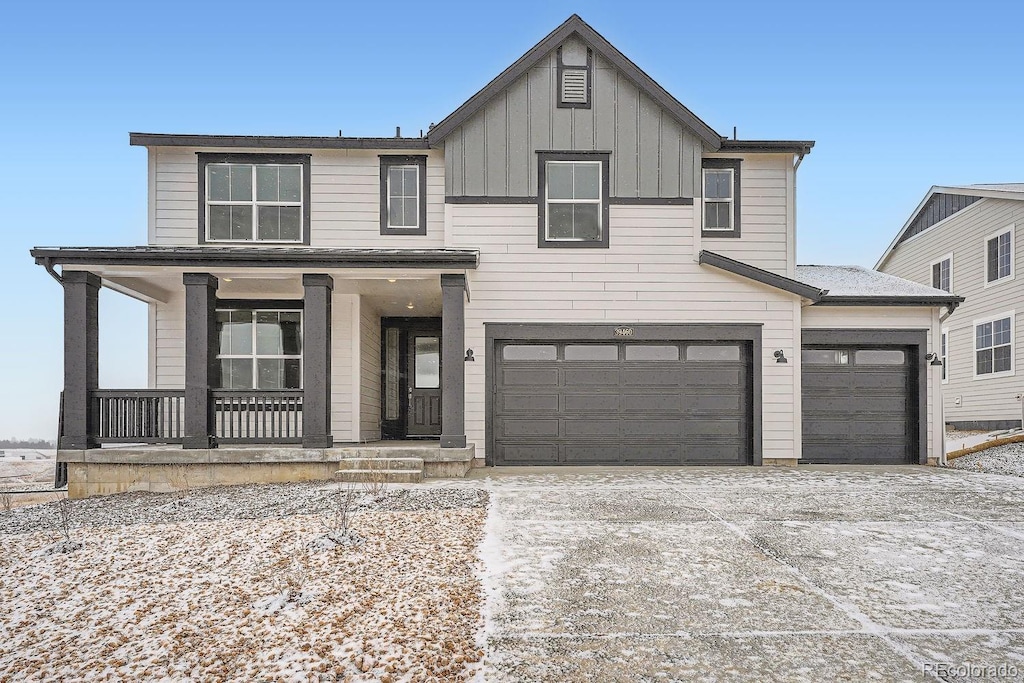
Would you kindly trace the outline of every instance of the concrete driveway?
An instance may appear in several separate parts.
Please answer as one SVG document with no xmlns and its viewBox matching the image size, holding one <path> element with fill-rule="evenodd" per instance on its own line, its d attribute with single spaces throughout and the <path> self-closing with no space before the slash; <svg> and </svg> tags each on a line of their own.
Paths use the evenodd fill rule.
<svg viewBox="0 0 1024 683">
<path fill-rule="evenodd" d="M 494 468 L 473 473 L 493 496 L 485 543 L 489 680 L 530 681 L 667 681 L 680 680 L 819 681 L 1024 680 L 1024 479 L 909 466 L 905 467 L 697 468 Z"/>
</svg>

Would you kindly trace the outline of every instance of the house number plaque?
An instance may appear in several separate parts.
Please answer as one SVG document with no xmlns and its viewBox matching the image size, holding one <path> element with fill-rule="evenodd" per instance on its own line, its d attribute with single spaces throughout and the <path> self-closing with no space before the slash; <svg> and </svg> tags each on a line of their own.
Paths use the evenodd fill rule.
<svg viewBox="0 0 1024 683">
<path fill-rule="evenodd" d="M 631 327 L 617 327 L 614 331 L 615 336 L 624 337 L 630 337 L 634 335 L 634 329 Z"/>
</svg>

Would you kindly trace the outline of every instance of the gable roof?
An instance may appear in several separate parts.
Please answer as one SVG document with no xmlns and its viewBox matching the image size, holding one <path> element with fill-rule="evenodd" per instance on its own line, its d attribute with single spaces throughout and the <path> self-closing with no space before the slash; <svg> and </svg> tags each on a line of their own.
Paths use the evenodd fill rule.
<svg viewBox="0 0 1024 683">
<path fill-rule="evenodd" d="M 796 265 L 795 276 L 797 280 L 827 291 L 816 304 L 824 305 L 946 306 L 951 312 L 964 299 L 948 292 L 892 275 L 858 266 L 808 265 Z"/>
<path fill-rule="evenodd" d="M 568 19 L 458 108 L 429 131 L 427 137 L 431 146 L 438 144 L 483 107 L 496 95 L 510 86 L 570 36 L 576 34 L 596 52 L 608 61 L 682 125 L 691 130 L 712 150 L 717 151 L 723 142 L 721 136 L 688 109 L 585 22 L 576 14 L 572 14 Z"/>
<path fill-rule="evenodd" d="M 707 265 L 771 287 L 792 293 L 815 302 L 819 301 L 828 292 L 819 287 L 792 279 L 722 255 L 711 251 L 701 250 L 698 255 L 698 264 Z"/>
<path fill-rule="evenodd" d="M 893 239 L 875 265 L 875 269 L 880 269 L 885 263 L 896 247 L 905 239 L 907 234 L 935 195 L 944 194 L 966 197 L 1024 200 L 1024 183 L 1002 183 L 998 184 L 977 184 L 932 186 Z"/>
</svg>

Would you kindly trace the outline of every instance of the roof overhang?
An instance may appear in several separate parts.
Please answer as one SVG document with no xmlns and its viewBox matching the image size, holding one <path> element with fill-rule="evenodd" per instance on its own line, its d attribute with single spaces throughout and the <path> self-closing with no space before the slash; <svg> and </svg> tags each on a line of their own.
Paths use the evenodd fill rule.
<svg viewBox="0 0 1024 683">
<path fill-rule="evenodd" d="M 50 270 L 56 265 L 76 267 L 120 265 L 131 266 L 171 266 L 204 268 L 233 267 L 256 268 L 314 268 L 333 269 L 356 268 L 395 268 L 455 270 L 474 269 L 479 265 L 479 251 L 466 249 L 343 249 L 303 247 L 286 248 L 234 247 L 167 247 L 141 246 L 137 247 L 37 247 L 29 250 L 36 262 Z"/>
<path fill-rule="evenodd" d="M 178 147 L 270 149 L 371 149 L 394 150 L 427 150 L 429 146 L 426 138 L 336 137 L 298 136 L 262 136 L 167 134 L 130 132 L 129 137 L 130 145 L 150 147 Z"/>
<path fill-rule="evenodd" d="M 788 153 L 803 156 L 809 154 L 816 141 L 757 140 L 740 140 L 722 139 L 719 152 L 743 152 L 766 153 Z"/>
<path fill-rule="evenodd" d="M 827 291 L 769 271 L 703 249 L 698 256 L 698 262 L 702 265 L 706 265 L 797 295 L 815 302 L 820 301 Z"/>
<path fill-rule="evenodd" d="M 436 146 L 480 109 L 495 96 L 506 89 L 550 52 L 572 35 L 576 34 L 650 97 L 683 126 L 694 132 L 710 150 L 715 151 L 721 146 L 722 138 L 711 128 L 661 86 L 577 15 L 573 14 L 520 58 L 429 131 L 427 137 L 431 146 Z"/>
<path fill-rule="evenodd" d="M 946 296 L 926 297 L 916 296 L 835 296 L 827 295 L 815 304 L 821 306 L 894 306 L 917 307 L 946 307 L 951 314 L 965 298 L 952 295 Z"/>
</svg>

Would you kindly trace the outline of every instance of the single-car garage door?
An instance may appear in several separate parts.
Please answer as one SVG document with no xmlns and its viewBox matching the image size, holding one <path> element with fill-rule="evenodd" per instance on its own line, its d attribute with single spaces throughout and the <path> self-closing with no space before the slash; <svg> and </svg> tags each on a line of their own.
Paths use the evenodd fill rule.
<svg viewBox="0 0 1024 683">
<path fill-rule="evenodd" d="M 918 462 L 918 405 L 915 355 L 913 347 L 884 347 L 818 345 L 804 347 L 802 351 L 802 399 L 803 453 L 801 462 L 816 464 L 904 464 Z"/>
<path fill-rule="evenodd" d="M 583 464 L 750 464 L 752 428 L 751 347 L 747 342 L 574 342 L 559 341 L 497 342 L 494 347 L 495 360 L 492 411 L 494 463 L 498 465 Z"/>
</svg>

